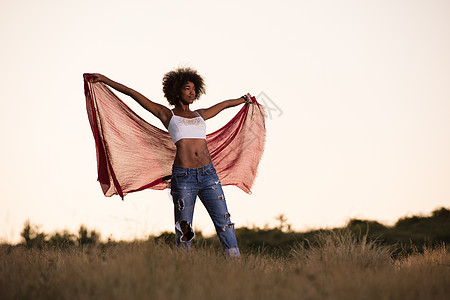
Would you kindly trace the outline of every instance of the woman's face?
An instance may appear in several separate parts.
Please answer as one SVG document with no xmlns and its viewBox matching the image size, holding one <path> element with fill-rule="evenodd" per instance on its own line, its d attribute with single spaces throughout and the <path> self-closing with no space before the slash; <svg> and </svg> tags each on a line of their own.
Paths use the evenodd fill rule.
<svg viewBox="0 0 450 300">
<path fill-rule="evenodd" d="M 187 83 L 182 86 L 180 96 L 180 101 L 184 104 L 192 104 L 195 100 L 196 95 L 195 90 L 195 86 L 192 82 L 188 81 Z"/>
</svg>

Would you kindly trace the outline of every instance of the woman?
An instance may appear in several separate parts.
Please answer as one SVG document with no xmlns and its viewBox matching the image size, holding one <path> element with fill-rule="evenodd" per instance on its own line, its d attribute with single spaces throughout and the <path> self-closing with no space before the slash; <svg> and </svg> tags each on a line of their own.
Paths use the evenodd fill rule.
<svg viewBox="0 0 450 300">
<path fill-rule="evenodd" d="M 239 257 L 240 255 L 234 231 L 234 225 L 231 221 L 222 188 L 211 159 L 206 140 L 206 127 L 204 121 L 215 116 L 224 109 L 248 102 L 252 98 L 250 94 L 234 99 L 223 101 L 209 108 L 191 111 L 189 106 L 205 92 L 205 87 L 203 79 L 193 68 L 179 68 L 165 74 L 163 81 L 163 91 L 170 105 L 175 106 L 172 110 L 160 104 L 153 102 L 134 90 L 112 80 L 100 74 L 92 74 L 94 82 L 102 82 L 134 99 L 142 106 L 158 118 L 168 130 L 176 147 L 176 153 L 172 169 L 171 186 L 171 194 L 173 198 L 175 218 L 176 245 L 189 249 L 194 235 L 192 223 L 195 202 L 197 195 L 201 199 L 212 219 L 225 254 L 230 257 Z"/>
</svg>

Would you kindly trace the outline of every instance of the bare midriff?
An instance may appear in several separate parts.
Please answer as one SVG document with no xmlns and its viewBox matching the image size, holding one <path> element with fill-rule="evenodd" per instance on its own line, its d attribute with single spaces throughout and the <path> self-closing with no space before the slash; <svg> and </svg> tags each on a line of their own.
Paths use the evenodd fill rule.
<svg viewBox="0 0 450 300">
<path fill-rule="evenodd" d="M 174 162 L 174 165 L 182 167 L 191 168 L 196 168 L 204 166 L 211 163 L 211 159 L 207 144 L 205 139 L 189 138 L 185 138 L 176 142 L 176 146 L 177 150 Z"/>
</svg>

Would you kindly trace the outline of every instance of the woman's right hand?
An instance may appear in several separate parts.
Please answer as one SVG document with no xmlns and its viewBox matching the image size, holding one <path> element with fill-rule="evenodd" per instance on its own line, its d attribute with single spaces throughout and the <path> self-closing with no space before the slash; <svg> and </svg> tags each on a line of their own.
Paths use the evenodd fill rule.
<svg viewBox="0 0 450 300">
<path fill-rule="evenodd" d="M 98 73 L 93 73 L 91 74 L 92 78 L 91 82 L 95 83 L 98 82 L 104 82 L 105 77 L 106 78 L 104 75 Z"/>
</svg>

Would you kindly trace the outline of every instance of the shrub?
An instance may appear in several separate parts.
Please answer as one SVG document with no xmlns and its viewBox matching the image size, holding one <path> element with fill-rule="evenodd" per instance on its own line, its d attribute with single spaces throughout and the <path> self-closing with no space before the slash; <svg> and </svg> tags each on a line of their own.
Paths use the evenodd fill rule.
<svg viewBox="0 0 450 300">
<path fill-rule="evenodd" d="M 24 239 L 25 245 L 29 248 L 43 248 L 46 243 L 46 234 L 42 232 L 40 232 L 37 226 L 31 226 L 29 220 L 27 220 L 25 224 L 25 226 L 22 232 L 21 233 L 22 238 Z"/>
<path fill-rule="evenodd" d="M 94 230 L 88 231 L 86 227 L 82 225 L 79 230 L 79 235 L 77 240 L 79 245 L 81 246 L 88 245 L 96 245 L 99 240 L 100 236 Z"/>
</svg>

